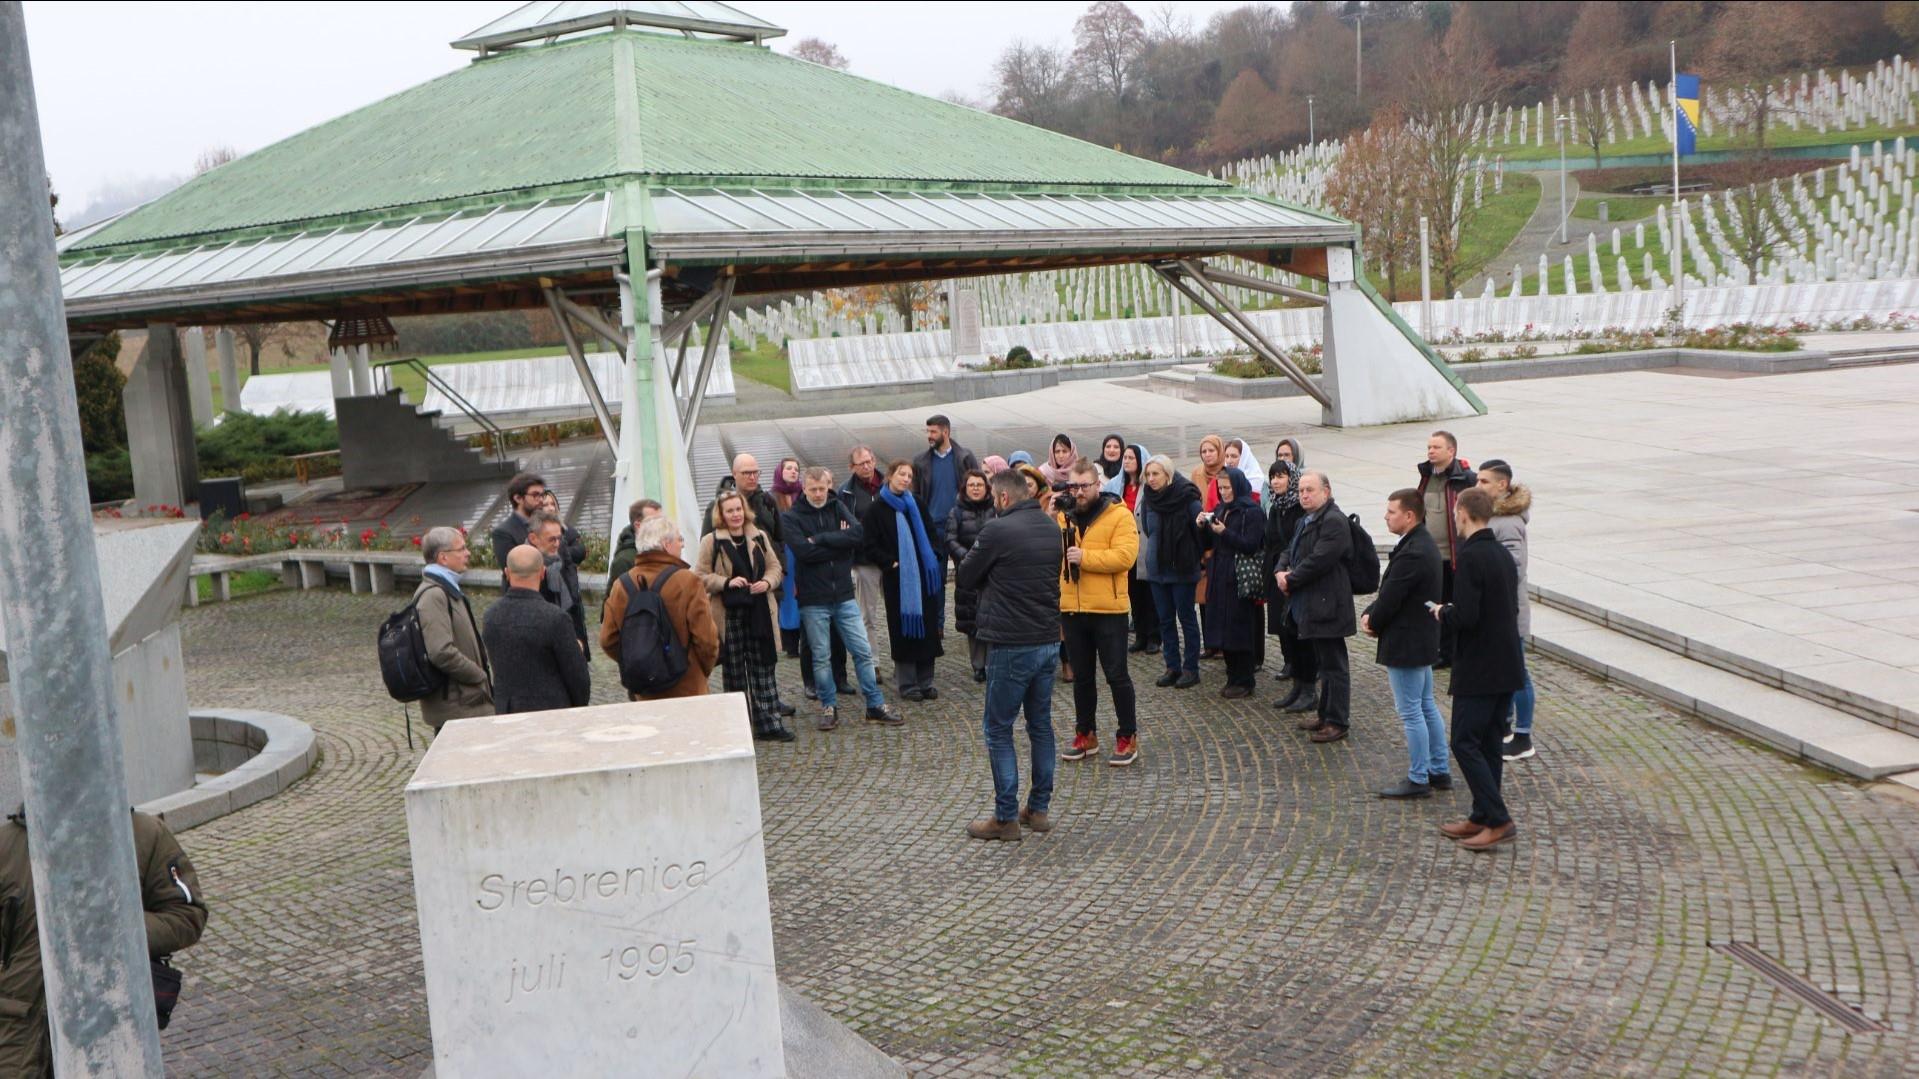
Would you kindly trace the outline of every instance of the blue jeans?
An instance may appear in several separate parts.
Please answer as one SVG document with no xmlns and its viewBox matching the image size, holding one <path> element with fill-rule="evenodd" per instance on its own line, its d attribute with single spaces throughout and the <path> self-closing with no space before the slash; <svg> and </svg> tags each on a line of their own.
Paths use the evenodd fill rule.
<svg viewBox="0 0 1919 1079">
<path fill-rule="evenodd" d="M 861 692 L 868 707 L 881 707 L 885 702 L 880 690 L 861 612 L 856 600 L 847 600 L 834 605 L 804 606 L 800 608 L 801 620 L 814 662 L 814 685 L 823 709 L 832 709 L 837 704 L 837 689 L 832 671 L 831 636 L 836 629 L 848 653 L 853 659 Z"/>
<path fill-rule="evenodd" d="M 1166 582 L 1150 581 L 1150 586 L 1159 623 L 1163 657 L 1167 670 L 1197 672 L 1201 641 L 1197 610 L 1195 604 L 1196 582 Z"/>
<path fill-rule="evenodd" d="M 1509 718 L 1513 719 L 1512 728 L 1514 733 L 1530 735 L 1533 728 L 1536 695 L 1528 664 L 1524 668 L 1524 682 L 1521 690 L 1513 695 L 1513 706 Z"/>
<path fill-rule="evenodd" d="M 1447 775 L 1449 771 L 1447 738 L 1443 720 L 1435 700 L 1433 671 L 1431 667 L 1388 667 L 1387 672 L 1396 710 L 1404 728 L 1409 756 L 1409 780 L 1414 783 L 1427 783 L 1432 776 Z"/>
<path fill-rule="evenodd" d="M 1013 735 L 1015 718 L 1024 707 L 1032 761 L 1032 783 L 1026 807 L 1040 814 L 1049 810 L 1057 764 L 1055 737 L 1051 722 L 1051 706 L 1058 646 L 1049 643 L 1035 646 L 991 646 L 987 666 L 987 682 L 982 726 L 995 788 L 995 819 L 1003 822 L 1017 819 L 1019 808 L 1019 775 Z M 1079 676 L 1091 678 L 1090 671 Z"/>
</svg>

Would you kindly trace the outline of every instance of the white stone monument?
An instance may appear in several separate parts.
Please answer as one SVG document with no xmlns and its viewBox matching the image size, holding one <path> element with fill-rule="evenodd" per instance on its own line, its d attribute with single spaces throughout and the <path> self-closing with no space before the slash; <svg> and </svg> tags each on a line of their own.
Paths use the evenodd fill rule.
<svg viewBox="0 0 1919 1079">
<path fill-rule="evenodd" d="M 406 788 L 405 796 L 437 1075 L 445 1076 L 525 1074 L 777 1076 L 786 1075 L 754 754 L 743 697 L 727 695 L 462 720 L 445 726 Z"/>
</svg>

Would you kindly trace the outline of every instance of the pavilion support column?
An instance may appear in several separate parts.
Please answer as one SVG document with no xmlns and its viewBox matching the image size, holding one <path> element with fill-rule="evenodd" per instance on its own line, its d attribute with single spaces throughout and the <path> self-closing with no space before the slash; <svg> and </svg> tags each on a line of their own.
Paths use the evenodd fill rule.
<svg viewBox="0 0 1919 1079">
<path fill-rule="evenodd" d="M 222 392 L 222 411 L 228 413 L 241 413 L 241 387 L 236 360 L 234 334 L 229 327 L 221 327 L 216 333 L 215 341 L 218 366 Z"/>
<path fill-rule="evenodd" d="M 1351 427 L 1438 420 L 1483 414 L 1486 407 L 1434 350 L 1356 273 L 1354 253 L 1348 248 L 1328 248 L 1329 284 L 1325 314 L 1321 381 L 1331 399 L 1323 410 L 1323 421 L 1327 426 Z"/>
<path fill-rule="evenodd" d="M 354 396 L 366 396 L 375 393 L 370 363 L 370 345 L 363 343 L 349 349 L 351 364 L 351 381 Z"/>
<path fill-rule="evenodd" d="M 333 395 L 336 400 L 354 396 L 352 366 L 344 347 L 336 347 L 331 350 L 329 356 L 329 368 Z"/>
<path fill-rule="evenodd" d="M 141 505 L 183 506 L 197 498 L 198 477 L 186 370 L 173 324 L 156 323 L 148 325 L 146 345 L 135 363 L 124 390 L 123 405 L 126 416 L 135 501 Z"/>
<path fill-rule="evenodd" d="M 190 327 L 184 333 L 184 366 L 188 386 L 192 421 L 196 427 L 203 427 L 212 423 L 213 415 L 210 384 L 206 361 L 205 330 L 200 327 Z"/>
</svg>

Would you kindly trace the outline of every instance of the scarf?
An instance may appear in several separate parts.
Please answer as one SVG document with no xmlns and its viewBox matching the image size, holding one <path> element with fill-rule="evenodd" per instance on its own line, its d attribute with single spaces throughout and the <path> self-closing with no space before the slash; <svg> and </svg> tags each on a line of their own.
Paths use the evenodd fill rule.
<svg viewBox="0 0 1919 1079">
<path fill-rule="evenodd" d="M 1274 508 L 1282 512 L 1288 511 L 1299 506 L 1297 491 L 1300 470 L 1298 466 L 1283 459 L 1276 459 L 1268 471 L 1269 482 L 1272 476 L 1285 472 L 1289 478 L 1287 489 L 1283 494 L 1276 496 Z"/>
<path fill-rule="evenodd" d="M 1063 445 L 1072 453 L 1067 466 L 1057 466 L 1053 464 L 1050 448 L 1047 463 L 1039 467 L 1049 487 L 1066 482 L 1072 458 L 1077 456 L 1076 447 L 1068 435 L 1062 433 L 1055 436 L 1051 445 L 1055 448 Z"/>
<path fill-rule="evenodd" d="M 748 631 L 744 644 L 758 663 L 767 664 L 774 662 L 774 622 L 764 595 L 754 595 L 745 589 L 727 589 L 722 592 L 722 603 L 724 608 L 738 608 Z M 714 570 L 718 569 L 717 562 L 723 558 L 731 572 L 727 576 L 741 577 L 750 584 L 763 579 L 767 565 L 763 534 L 756 531 L 735 538 L 723 530 L 715 534 L 717 549 Z"/>
<path fill-rule="evenodd" d="M 440 564 L 436 563 L 425 566 L 423 573 L 429 575 L 447 586 L 457 595 L 463 595 L 463 589 L 460 582 L 460 575 Z"/>
<path fill-rule="evenodd" d="M 1122 436 L 1115 433 L 1107 436 L 1102 441 L 1101 455 L 1097 463 L 1101 469 L 1104 478 L 1109 480 L 1120 474 L 1123 466 L 1123 457 L 1126 444 Z M 1109 461 L 1104 458 L 1105 443 L 1118 439 L 1122 447 L 1121 459 Z"/>
<path fill-rule="evenodd" d="M 785 500 L 783 505 L 790 505 L 803 494 L 803 483 L 797 479 L 789 485 L 785 480 L 783 475 L 776 475 L 773 486 L 774 495 L 780 496 Z M 784 462 L 781 463 L 782 472 Z M 877 472 L 874 480 L 877 480 Z"/>
<path fill-rule="evenodd" d="M 924 617 L 924 597 L 935 595 L 943 586 L 940 561 L 933 550 L 920 514 L 917 502 L 910 494 L 898 495 L 889 487 L 883 487 L 878 497 L 895 511 L 900 581 L 899 598 L 902 620 L 902 636 L 922 640 L 927 633 Z"/>
<path fill-rule="evenodd" d="M 1190 505 L 1200 497 L 1193 483 L 1175 471 L 1166 485 L 1158 490 L 1147 487 L 1141 489 L 1145 505 L 1158 517 L 1159 529 L 1155 544 L 1155 560 L 1159 571 L 1174 573 L 1192 569 L 1199 564 L 1199 548 Z"/>
</svg>

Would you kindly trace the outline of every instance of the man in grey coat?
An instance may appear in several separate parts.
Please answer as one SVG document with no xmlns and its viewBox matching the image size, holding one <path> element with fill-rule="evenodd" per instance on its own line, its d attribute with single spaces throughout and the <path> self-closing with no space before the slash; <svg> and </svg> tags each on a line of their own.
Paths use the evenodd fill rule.
<svg viewBox="0 0 1919 1079">
<path fill-rule="evenodd" d="M 449 720 L 494 714 L 492 682 L 479 626 L 459 581 L 469 564 L 469 551 L 464 533 L 455 528 L 443 526 L 430 529 L 422 538 L 422 551 L 426 564 L 421 583 L 413 595 L 430 661 L 448 679 L 443 691 L 420 700 L 423 716 L 436 732 Z"/>
<path fill-rule="evenodd" d="M 544 600 L 538 591 L 546 569 L 542 551 L 524 544 L 509 552 L 505 572 L 507 592 L 485 612 L 483 639 L 487 651 L 499 665 L 494 681 L 494 703 L 496 714 L 543 711 L 587 705 L 591 686 L 588 665 L 568 616 Z"/>
</svg>

